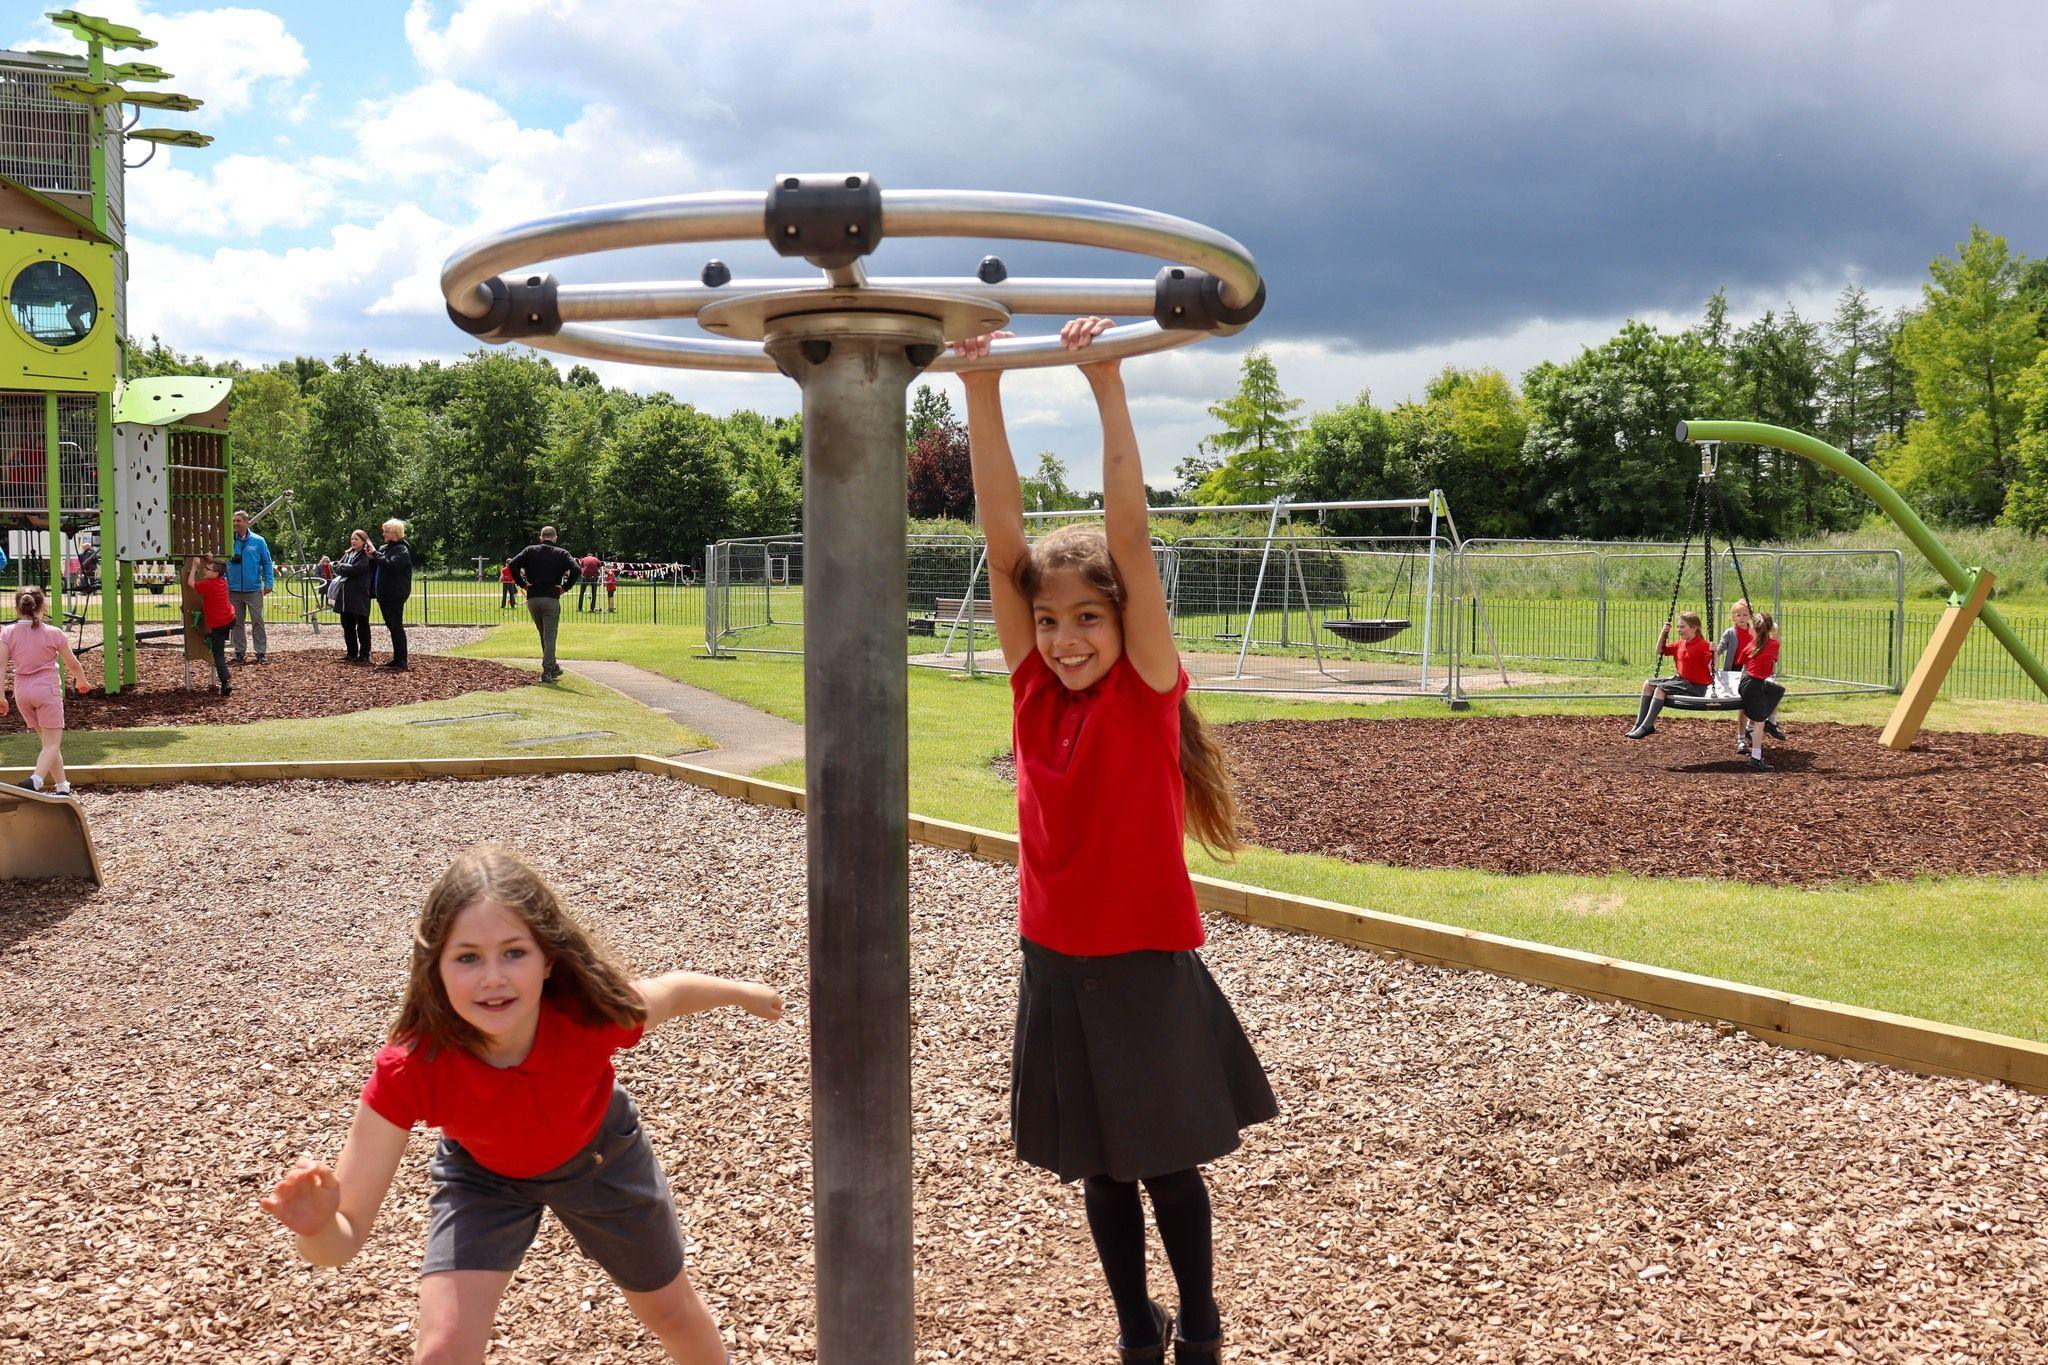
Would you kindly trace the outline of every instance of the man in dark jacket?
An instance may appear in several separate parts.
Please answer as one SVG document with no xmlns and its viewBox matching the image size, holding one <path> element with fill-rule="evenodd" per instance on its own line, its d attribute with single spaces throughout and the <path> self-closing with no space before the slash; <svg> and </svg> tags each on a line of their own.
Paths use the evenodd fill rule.
<svg viewBox="0 0 2048 1365">
<path fill-rule="evenodd" d="M 400 671 L 407 670 L 407 643 L 403 620 L 404 607 L 412 588 L 413 563 L 404 522 L 394 518 L 382 524 L 384 543 L 377 550 L 373 592 L 391 640 L 392 658 L 380 667 Z"/>
<path fill-rule="evenodd" d="M 555 651 L 561 611 L 561 594 L 578 579 L 580 567 L 575 559 L 558 545 L 556 528 L 547 525 L 540 530 L 538 543 L 528 546 L 511 560 L 510 566 L 516 582 L 526 591 L 528 609 L 539 634 L 542 652 L 542 680 L 550 682 L 560 677 L 562 672 L 556 661 Z"/>
</svg>

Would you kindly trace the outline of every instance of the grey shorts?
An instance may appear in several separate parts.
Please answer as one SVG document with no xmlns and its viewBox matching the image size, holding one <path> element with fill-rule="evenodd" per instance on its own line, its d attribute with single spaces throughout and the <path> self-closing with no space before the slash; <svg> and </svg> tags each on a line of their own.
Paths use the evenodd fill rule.
<svg viewBox="0 0 2048 1365">
<path fill-rule="evenodd" d="M 672 1195 L 627 1091 L 617 1087 L 596 1137 L 570 1160 L 534 1178 L 514 1179 L 486 1170 L 458 1143 L 442 1138 L 429 1168 L 433 1186 L 423 1275 L 452 1270 L 515 1271 L 537 1233 L 544 1209 L 552 1209 L 582 1250 L 628 1292 L 645 1293 L 665 1287 L 684 1269 L 684 1246 Z"/>
</svg>

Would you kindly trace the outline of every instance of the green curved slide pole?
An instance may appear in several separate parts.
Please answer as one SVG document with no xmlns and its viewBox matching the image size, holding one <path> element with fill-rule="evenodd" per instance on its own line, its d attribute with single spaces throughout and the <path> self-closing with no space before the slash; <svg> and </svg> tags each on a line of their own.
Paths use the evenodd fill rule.
<svg viewBox="0 0 2048 1365">
<path fill-rule="evenodd" d="M 1956 593 L 1968 595 L 1973 585 L 1972 577 L 1897 492 L 1861 462 L 1813 436 L 1773 425 L 1743 421 L 1686 421 L 1679 423 L 1676 435 L 1680 442 L 1724 442 L 1761 445 L 1798 455 L 1849 480 L 1891 518 Z M 2042 691 L 2048 695 L 2048 667 L 2030 651 L 1992 605 L 1986 603 L 1979 618 Z"/>
</svg>

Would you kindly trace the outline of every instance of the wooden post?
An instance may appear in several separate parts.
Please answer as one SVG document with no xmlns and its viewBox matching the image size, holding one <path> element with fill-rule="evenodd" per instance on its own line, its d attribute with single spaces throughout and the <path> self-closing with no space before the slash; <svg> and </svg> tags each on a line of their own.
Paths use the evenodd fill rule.
<svg viewBox="0 0 2048 1365">
<path fill-rule="evenodd" d="M 1975 580 L 1966 598 L 1962 593 L 1951 594 L 1950 604 L 1930 637 L 1911 678 L 1894 709 L 1880 740 L 1884 746 L 1898 750 L 1909 749 L 1919 732 L 1926 715 L 1989 596 L 1995 577 L 1989 570 L 1973 569 Z"/>
</svg>

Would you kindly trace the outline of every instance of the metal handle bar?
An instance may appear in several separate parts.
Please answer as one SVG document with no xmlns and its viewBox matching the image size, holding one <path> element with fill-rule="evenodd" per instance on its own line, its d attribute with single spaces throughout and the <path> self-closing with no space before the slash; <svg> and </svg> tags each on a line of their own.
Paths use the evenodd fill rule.
<svg viewBox="0 0 2048 1365">
<path fill-rule="evenodd" d="M 1209 288 L 1232 322 L 1162 327 L 1157 320 L 1113 328 L 1089 348 L 1090 359 L 1118 358 L 1155 352 L 1241 327 L 1263 302 L 1263 286 L 1248 250 L 1228 236 L 1183 218 L 1099 201 L 983 191 L 883 190 L 873 236 L 975 236 L 1093 246 L 1168 259 L 1212 277 Z M 553 215 L 469 242 L 450 257 L 441 275 L 445 299 L 459 323 L 485 319 L 520 287 L 502 276 L 522 274 L 539 262 L 607 250 L 761 237 L 771 209 L 770 194 L 713 192 L 605 205 Z M 588 325 L 597 322 L 691 318 L 710 304 L 802 288 L 800 280 L 744 280 L 715 286 L 665 281 L 564 287 L 537 275 L 524 283 L 546 301 L 515 327 L 482 332 L 487 340 L 520 339 L 551 350 L 586 358 L 734 371 L 774 371 L 777 367 L 755 342 L 673 336 Z M 989 283 L 941 278 L 867 279 L 857 260 L 828 267 L 822 289 L 836 285 L 985 299 L 1011 313 L 1168 316 L 1160 310 L 1165 274 L 1160 281 L 1030 278 Z M 942 356 L 931 369 L 1035 368 L 1074 362 L 1078 357 L 1051 337 L 1003 339 L 984 361 Z"/>
</svg>

